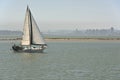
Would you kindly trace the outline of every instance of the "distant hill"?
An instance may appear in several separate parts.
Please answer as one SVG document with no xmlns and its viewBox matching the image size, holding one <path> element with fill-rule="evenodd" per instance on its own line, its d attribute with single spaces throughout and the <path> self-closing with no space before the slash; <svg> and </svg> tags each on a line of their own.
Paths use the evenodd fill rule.
<svg viewBox="0 0 120 80">
<path fill-rule="evenodd" d="M 22 31 L 14 31 L 4 30 L 0 30 L 0 36 L 10 36 L 8 35 L 17 36 L 15 35 L 19 36 L 22 35 Z"/>
<path fill-rule="evenodd" d="M 118 38 L 119 37 L 120 39 L 120 30 L 115 30 L 112 28 L 108 29 L 95 29 L 81 30 L 63 30 L 53 31 L 45 32 L 41 32 L 45 38 L 90 38 L 93 37 L 91 38 L 96 37 L 114 37 Z M 22 31 L 18 31 L 6 30 L 0 30 L 0 38 L 10 38 L 14 37 L 21 38 L 22 36 Z"/>
</svg>

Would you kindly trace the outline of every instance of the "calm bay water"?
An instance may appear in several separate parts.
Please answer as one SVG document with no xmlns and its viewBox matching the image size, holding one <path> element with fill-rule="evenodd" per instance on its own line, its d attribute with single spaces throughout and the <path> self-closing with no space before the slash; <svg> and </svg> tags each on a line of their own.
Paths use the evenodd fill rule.
<svg viewBox="0 0 120 80">
<path fill-rule="evenodd" d="M 86 42 L 88 41 L 74 42 L 48 42 L 48 49 L 46 49 L 44 53 L 33 53 L 35 54 L 27 53 L 16 53 L 11 50 L 10 49 L 13 43 L 14 42 L 6 41 L 0 41 L 0 80 L 119 80 L 120 78 L 120 41 L 98 41 L 92 42 L 94 41 Z"/>
</svg>

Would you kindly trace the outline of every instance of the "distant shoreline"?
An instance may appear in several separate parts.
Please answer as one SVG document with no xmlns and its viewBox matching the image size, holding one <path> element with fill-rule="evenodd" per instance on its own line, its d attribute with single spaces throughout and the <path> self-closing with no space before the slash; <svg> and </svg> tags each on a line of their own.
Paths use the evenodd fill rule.
<svg viewBox="0 0 120 80">
<path fill-rule="evenodd" d="M 120 38 L 45 38 L 45 41 L 48 42 L 61 41 L 120 41 Z M 21 40 L 21 38 L 7 39 L 2 38 L 4 39 L 2 39 L 1 37 L 0 41 L 12 41 L 17 40 L 17 41 Z"/>
<path fill-rule="evenodd" d="M 88 41 L 120 41 L 120 38 L 46 38 L 48 39 L 44 39 L 48 42 L 54 42 L 61 41 L 59 42 L 63 41 L 64 43 L 64 41 L 71 42 L 75 42 Z"/>
</svg>

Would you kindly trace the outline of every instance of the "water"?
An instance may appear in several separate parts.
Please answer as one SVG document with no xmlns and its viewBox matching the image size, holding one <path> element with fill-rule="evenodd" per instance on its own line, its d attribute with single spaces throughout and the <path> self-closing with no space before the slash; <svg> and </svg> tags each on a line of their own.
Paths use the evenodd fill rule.
<svg viewBox="0 0 120 80">
<path fill-rule="evenodd" d="M 10 49 L 13 43 L 12 41 L 0 41 L 0 80 L 119 80 L 120 78 L 120 41 L 116 42 L 117 41 L 98 41 L 92 42 L 94 41 L 86 42 L 88 41 L 74 42 L 48 42 L 48 48 L 49 49 L 45 50 L 45 53 L 33 53 L 35 54 L 27 53 L 15 53 L 12 51 Z"/>
</svg>

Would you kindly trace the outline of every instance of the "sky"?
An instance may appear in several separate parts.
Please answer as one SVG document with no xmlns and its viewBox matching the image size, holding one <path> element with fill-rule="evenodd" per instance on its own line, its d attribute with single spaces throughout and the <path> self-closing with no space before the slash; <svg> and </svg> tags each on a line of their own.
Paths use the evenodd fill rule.
<svg viewBox="0 0 120 80">
<path fill-rule="evenodd" d="M 81 30 L 86 29 L 108 29 L 112 27 L 113 27 L 116 29 L 120 29 L 120 0 L 0 0 L 0 30 L 6 30 L 4 29 L 11 30 L 23 30 L 24 21 L 27 4 L 29 6 L 34 17 L 41 31 L 60 30 L 73 30 L 77 29 Z"/>
</svg>

